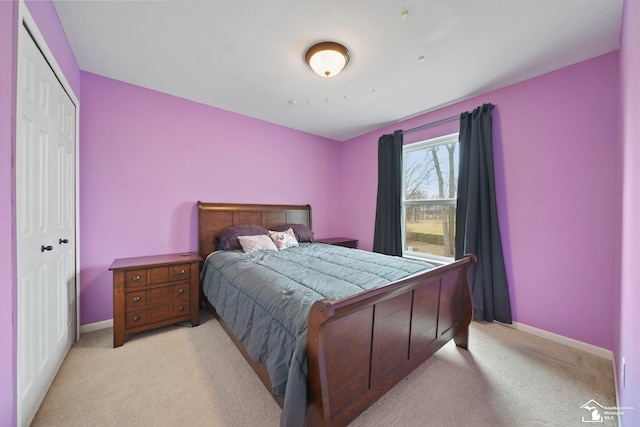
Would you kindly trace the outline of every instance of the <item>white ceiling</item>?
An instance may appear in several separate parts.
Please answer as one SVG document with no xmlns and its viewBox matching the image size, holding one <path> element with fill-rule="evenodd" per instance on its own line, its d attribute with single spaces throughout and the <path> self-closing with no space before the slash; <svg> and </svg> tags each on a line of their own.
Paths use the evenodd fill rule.
<svg viewBox="0 0 640 427">
<path fill-rule="evenodd" d="M 133 1 L 53 0 L 77 61 L 83 70 L 340 141 L 374 130 L 384 125 L 429 111 L 460 100 L 618 49 L 623 0 L 414 0 L 407 2 L 392 0 L 271 0 Z M 326 40 L 342 42 L 351 51 L 351 62 L 342 73 L 329 79 L 315 75 L 304 62 L 304 53 L 311 44 Z M 409 12 L 406 19 L 400 18 L 403 6 Z"/>
</svg>

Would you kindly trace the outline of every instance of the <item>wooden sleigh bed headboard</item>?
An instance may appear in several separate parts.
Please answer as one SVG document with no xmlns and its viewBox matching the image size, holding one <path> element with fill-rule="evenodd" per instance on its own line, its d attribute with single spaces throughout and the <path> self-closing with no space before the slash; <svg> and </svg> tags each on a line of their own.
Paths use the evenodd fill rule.
<svg viewBox="0 0 640 427">
<path fill-rule="evenodd" d="M 311 426 L 345 426 L 451 339 L 461 348 L 467 348 L 469 324 L 472 318 L 472 305 L 467 278 L 469 269 L 476 261 L 475 255 L 467 255 L 461 259 L 390 284 L 335 301 L 321 300 L 314 303 L 308 317 L 307 344 L 308 375 L 307 380 L 308 396 L 306 425 Z M 286 223 L 299 223 L 311 228 L 311 207 L 307 205 L 265 205 L 206 203 L 198 202 L 198 253 L 204 259 L 217 248 L 216 235 L 226 228 L 239 225 L 260 225 L 268 229 Z M 270 380 L 265 366 L 252 360 L 241 342 L 235 338 L 223 320 L 218 318 L 222 326 L 270 391 Z M 283 399 L 275 398 L 282 407 Z"/>
<path fill-rule="evenodd" d="M 216 236 L 222 231 L 227 228 L 240 225 L 260 225 L 268 229 L 284 224 L 293 223 L 302 224 L 312 229 L 311 212 L 311 205 L 282 205 L 248 204 L 206 203 L 198 201 L 198 253 L 204 259 L 217 248 Z"/>
</svg>

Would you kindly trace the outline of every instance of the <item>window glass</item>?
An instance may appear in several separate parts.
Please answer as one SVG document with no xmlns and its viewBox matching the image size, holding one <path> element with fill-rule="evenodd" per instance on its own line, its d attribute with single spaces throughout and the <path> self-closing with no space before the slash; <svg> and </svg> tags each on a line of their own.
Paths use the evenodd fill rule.
<svg viewBox="0 0 640 427">
<path fill-rule="evenodd" d="M 452 260 L 455 252 L 455 217 L 457 190 L 459 143 L 457 133 L 404 146 L 403 182 L 404 186 L 403 211 L 403 230 L 404 254 L 446 261 Z"/>
</svg>

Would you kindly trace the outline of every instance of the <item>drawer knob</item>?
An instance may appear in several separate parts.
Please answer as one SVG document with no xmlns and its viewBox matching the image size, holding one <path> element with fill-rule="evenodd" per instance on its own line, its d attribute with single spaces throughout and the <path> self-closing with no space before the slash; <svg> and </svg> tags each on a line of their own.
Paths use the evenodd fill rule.
<svg viewBox="0 0 640 427">
<path fill-rule="evenodd" d="M 182 288 L 178 290 L 179 295 L 180 294 L 184 294 L 184 289 Z"/>
<path fill-rule="evenodd" d="M 133 298 L 133 302 L 137 302 L 140 301 L 140 297 L 138 296 L 137 296 Z"/>
<path fill-rule="evenodd" d="M 139 281 L 141 277 L 138 275 L 134 275 L 136 276 L 133 276 L 132 280 L 135 281 Z"/>
<path fill-rule="evenodd" d="M 184 306 L 179 306 L 178 309 L 180 311 L 184 311 Z"/>
<path fill-rule="evenodd" d="M 182 270 L 179 270 L 178 274 L 185 274 L 185 270 L 184 269 L 180 269 Z"/>
<path fill-rule="evenodd" d="M 133 317 L 134 322 L 135 321 L 137 321 L 141 318 L 137 315 Z"/>
</svg>

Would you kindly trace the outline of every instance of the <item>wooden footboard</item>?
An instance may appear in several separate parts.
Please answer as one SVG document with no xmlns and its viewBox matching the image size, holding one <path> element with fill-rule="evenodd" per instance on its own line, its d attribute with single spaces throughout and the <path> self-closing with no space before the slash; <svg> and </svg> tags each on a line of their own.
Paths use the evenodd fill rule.
<svg viewBox="0 0 640 427">
<path fill-rule="evenodd" d="M 317 301 L 309 313 L 307 355 L 309 368 L 307 426 L 345 426 L 452 338 L 458 346 L 467 349 L 468 327 L 472 318 L 472 305 L 467 277 L 469 267 L 477 261 L 474 255 L 468 255 L 453 263 L 403 280 L 397 283 L 333 302 L 327 300 Z"/>
</svg>

